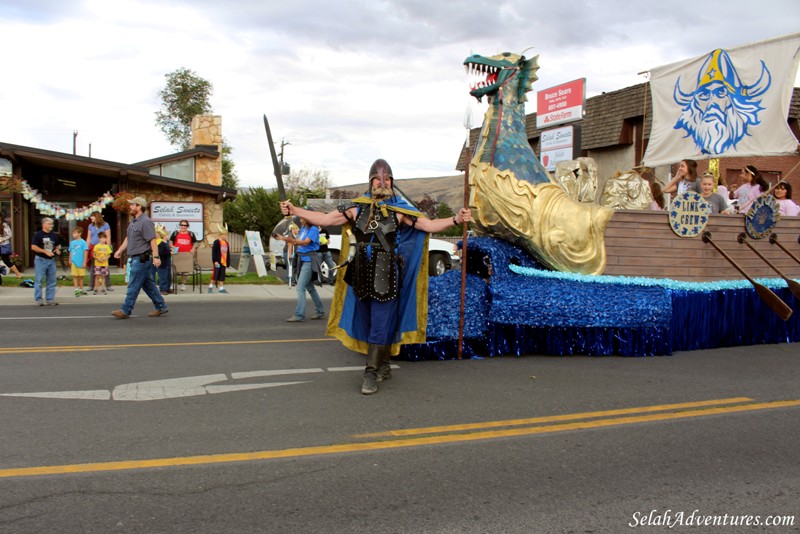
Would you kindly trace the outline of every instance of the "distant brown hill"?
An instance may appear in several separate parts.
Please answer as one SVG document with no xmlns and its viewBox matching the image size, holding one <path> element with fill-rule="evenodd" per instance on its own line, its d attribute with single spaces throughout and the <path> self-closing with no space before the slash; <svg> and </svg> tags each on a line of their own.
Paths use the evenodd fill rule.
<svg viewBox="0 0 800 534">
<path fill-rule="evenodd" d="M 416 203 L 426 195 L 448 205 L 454 212 L 463 206 L 463 192 L 464 176 L 460 175 L 439 177 L 398 179 L 395 185 Z M 332 187 L 331 190 L 347 190 L 354 191 L 360 194 L 366 189 L 366 184 L 360 183 L 347 186 Z"/>
</svg>

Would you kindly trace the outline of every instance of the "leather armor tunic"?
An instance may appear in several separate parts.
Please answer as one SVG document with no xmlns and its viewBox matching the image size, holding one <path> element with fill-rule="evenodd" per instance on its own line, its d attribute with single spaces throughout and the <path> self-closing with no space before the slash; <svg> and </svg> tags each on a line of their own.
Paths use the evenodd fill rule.
<svg viewBox="0 0 800 534">
<path fill-rule="evenodd" d="M 352 228 L 357 248 L 354 258 L 350 263 L 345 274 L 345 281 L 352 287 L 355 294 L 360 300 L 371 298 L 378 301 L 385 302 L 398 297 L 398 276 L 397 233 L 398 223 L 397 214 L 389 209 L 388 216 L 384 217 L 380 209 L 358 206 L 358 212 Z"/>
</svg>

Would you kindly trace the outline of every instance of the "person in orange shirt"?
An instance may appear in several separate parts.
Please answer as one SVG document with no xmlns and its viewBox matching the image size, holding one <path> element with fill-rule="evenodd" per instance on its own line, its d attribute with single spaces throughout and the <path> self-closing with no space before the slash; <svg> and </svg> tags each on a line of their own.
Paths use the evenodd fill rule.
<svg viewBox="0 0 800 534">
<path fill-rule="evenodd" d="M 229 245 L 225 237 L 225 235 L 213 242 L 212 247 L 212 261 L 214 265 L 214 269 L 208 290 L 208 293 L 212 293 L 214 286 L 217 285 L 219 293 L 228 293 L 224 287 L 224 283 L 226 275 L 226 269 L 229 264 Z"/>
</svg>

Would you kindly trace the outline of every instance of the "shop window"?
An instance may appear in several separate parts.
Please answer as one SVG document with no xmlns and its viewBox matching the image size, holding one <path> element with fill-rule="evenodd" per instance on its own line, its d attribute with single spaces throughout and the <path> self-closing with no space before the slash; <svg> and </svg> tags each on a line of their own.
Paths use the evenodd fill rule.
<svg viewBox="0 0 800 534">
<path fill-rule="evenodd" d="M 149 170 L 151 174 L 157 175 L 165 177 L 194 182 L 195 180 L 194 158 L 188 158 L 182 160 L 166 163 L 152 167 Z"/>
</svg>

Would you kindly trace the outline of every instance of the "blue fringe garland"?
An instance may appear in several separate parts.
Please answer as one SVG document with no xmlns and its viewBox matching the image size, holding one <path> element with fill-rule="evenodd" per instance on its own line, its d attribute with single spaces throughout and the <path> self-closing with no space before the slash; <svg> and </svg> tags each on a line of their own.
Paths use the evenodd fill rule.
<svg viewBox="0 0 800 534">
<path fill-rule="evenodd" d="M 469 265 L 482 264 L 485 257 L 491 260 L 495 274 L 487 281 L 472 273 L 467 276 L 463 358 L 478 358 L 485 356 L 539 354 L 557 355 L 628 356 L 670 355 L 674 352 L 722 347 L 800 341 L 800 316 L 796 313 L 785 323 L 763 303 L 750 284 L 744 280 L 697 283 L 648 278 L 592 276 L 546 271 L 527 252 L 504 241 L 492 238 L 473 238 L 468 243 Z M 456 358 L 459 320 L 460 272 L 452 271 L 430 280 L 427 343 L 403 346 L 401 358 L 411 361 Z M 794 310 L 800 307 L 782 279 L 759 279 L 759 283 L 769 287 Z"/>
</svg>

